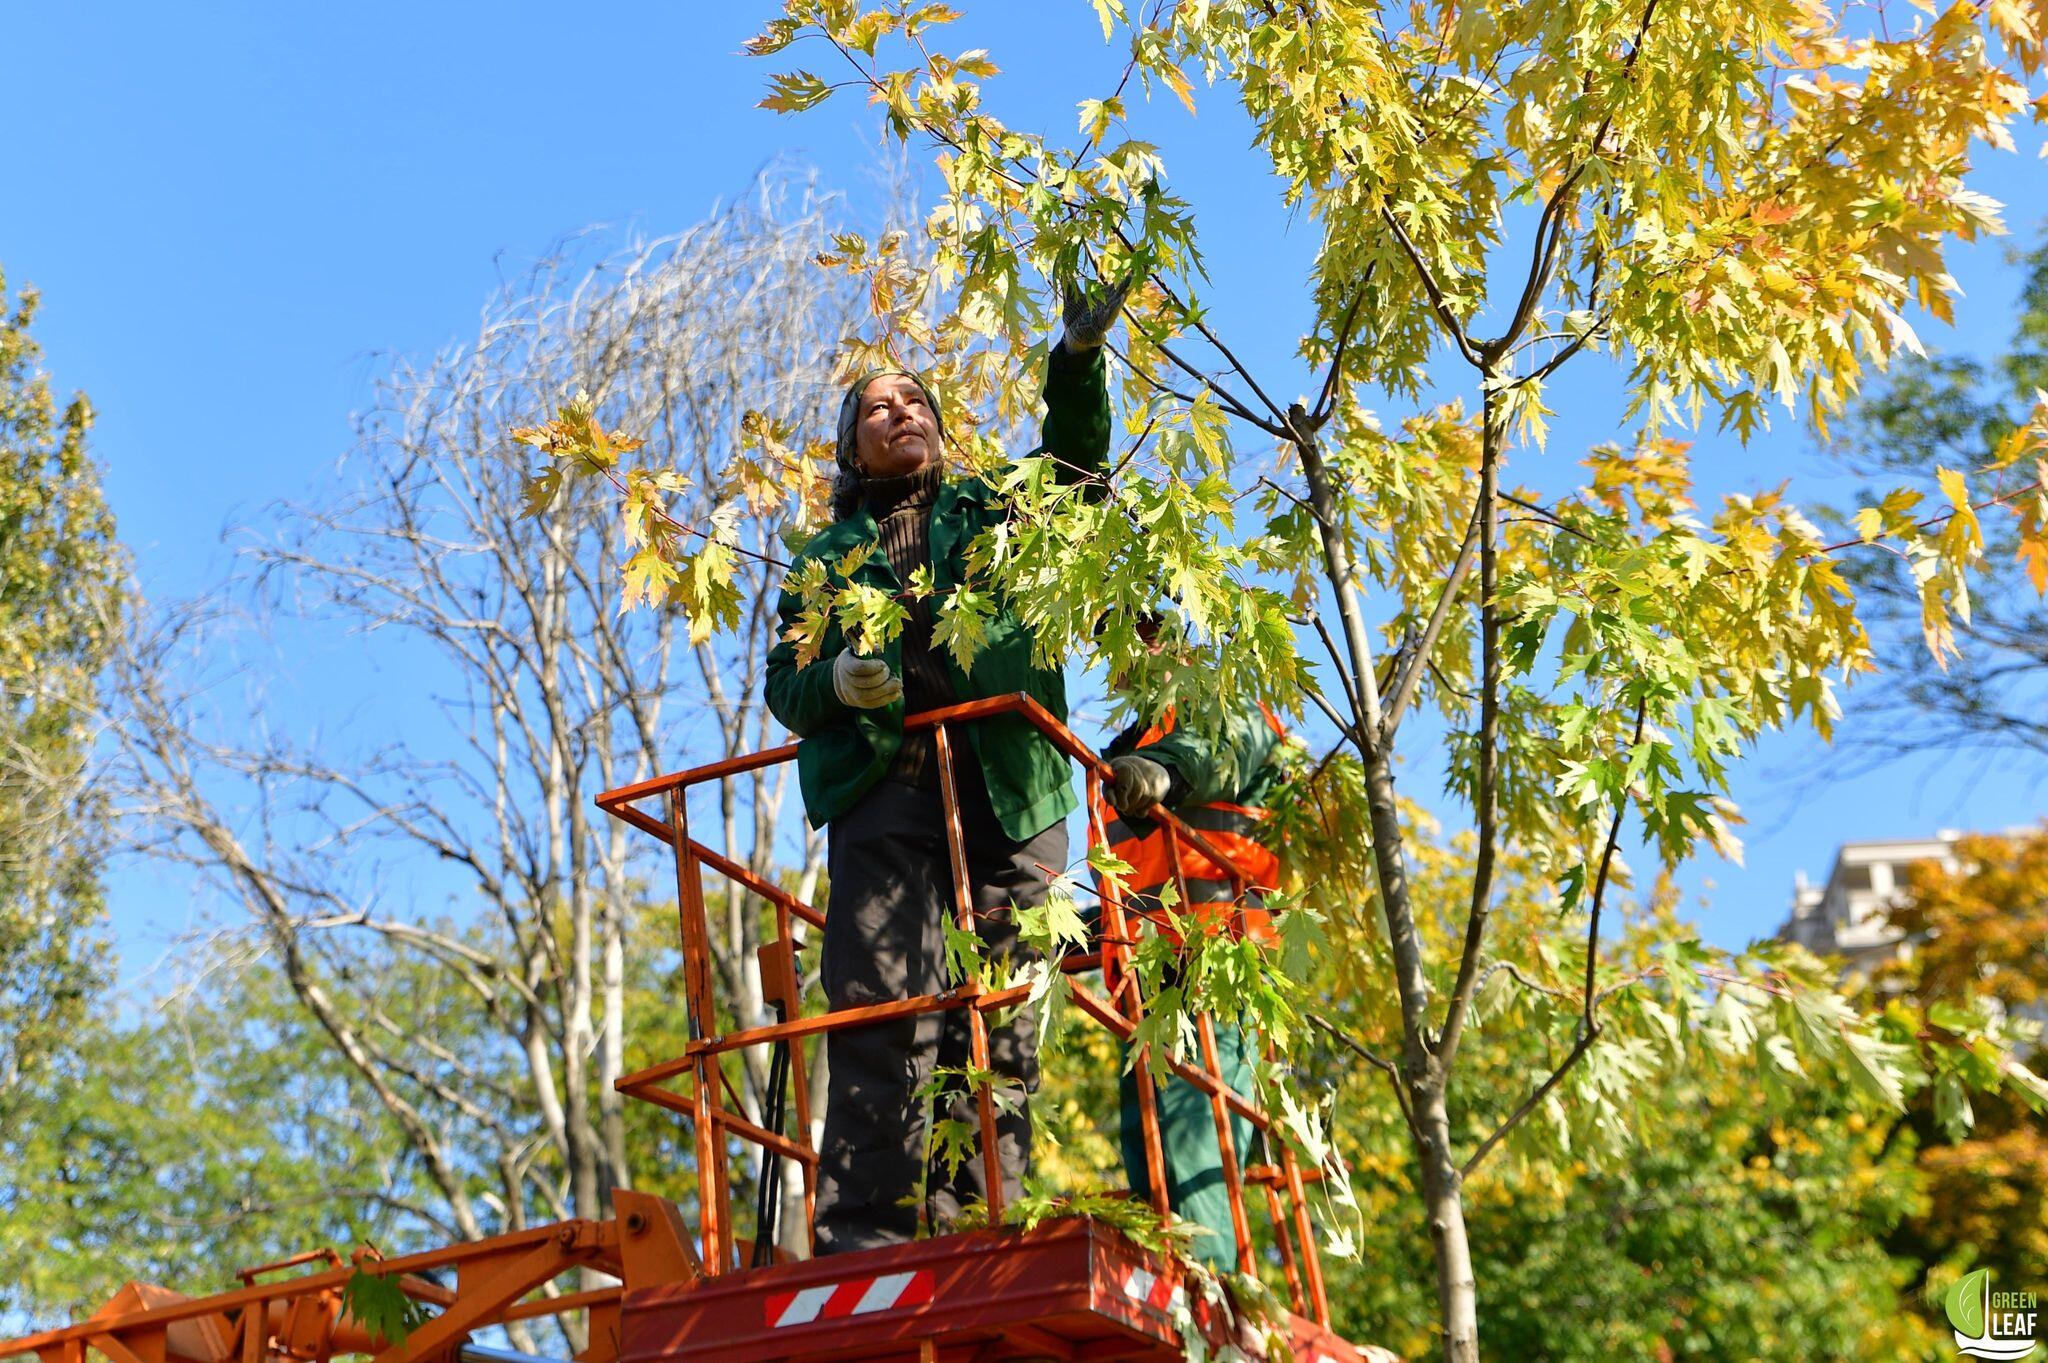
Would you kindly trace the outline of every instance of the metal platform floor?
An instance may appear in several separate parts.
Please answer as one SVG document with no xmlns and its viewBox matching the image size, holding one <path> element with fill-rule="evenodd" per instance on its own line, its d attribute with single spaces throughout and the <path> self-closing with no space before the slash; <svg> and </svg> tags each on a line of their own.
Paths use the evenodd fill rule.
<svg viewBox="0 0 2048 1363">
<path fill-rule="evenodd" d="M 1069 1217 L 1025 1231 L 982 1231 L 721 1275 L 683 1285 L 629 1290 L 621 1300 L 619 1363 L 697 1363 L 997 1363 L 1001 1360 L 1047 1359 L 1088 1363 L 1173 1363 L 1185 1356 L 1172 1316 L 1187 1294 L 1178 1269 L 1100 1223 Z M 1381 1363 L 1394 1357 L 1378 1349 L 1361 1350 L 1300 1317 L 1291 1317 L 1295 1356 L 1303 1363 Z M 1195 1322 L 1211 1339 L 1222 1339 L 1223 1323 L 1199 1296 L 1191 1304 Z"/>
</svg>

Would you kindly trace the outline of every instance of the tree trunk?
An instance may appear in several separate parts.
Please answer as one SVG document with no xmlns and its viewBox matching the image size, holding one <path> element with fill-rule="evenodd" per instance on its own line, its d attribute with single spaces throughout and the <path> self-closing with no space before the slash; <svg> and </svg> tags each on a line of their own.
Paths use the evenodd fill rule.
<svg viewBox="0 0 2048 1363">
<path fill-rule="evenodd" d="M 1380 903 L 1390 945 L 1404 1026 L 1399 1080 L 1410 1096 L 1412 1131 L 1438 1282 L 1439 1312 L 1447 1363 L 1476 1363 L 1479 1358 L 1475 1282 L 1462 1201 L 1462 1178 L 1453 1153 L 1447 1103 L 1448 1075 L 1432 1041 L 1429 986 L 1405 871 L 1404 841 L 1393 777 L 1390 735 L 1381 733 L 1377 682 L 1363 614 L 1327 468 L 1312 437 L 1296 441 L 1323 546 L 1325 565 L 1348 648 L 1353 737 L 1364 767 Z M 1346 660 L 1332 659 L 1342 673 Z"/>
<path fill-rule="evenodd" d="M 1426 1220 L 1429 1229 L 1436 1268 L 1440 1321 L 1443 1328 L 1443 1353 L 1446 1363 L 1478 1363 L 1479 1354 L 1475 1280 L 1462 1198 L 1462 1176 L 1451 1150 L 1449 1121 L 1441 1080 L 1415 1088 L 1418 1156 Z"/>
</svg>

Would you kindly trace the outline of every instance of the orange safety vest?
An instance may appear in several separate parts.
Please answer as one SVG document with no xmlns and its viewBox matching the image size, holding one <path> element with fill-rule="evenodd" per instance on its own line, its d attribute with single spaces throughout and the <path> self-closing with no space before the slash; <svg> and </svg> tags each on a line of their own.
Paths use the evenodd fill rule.
<svg viewBox="0 0 2048 1363">
<path fill-rule="evenodd" d="M 1232 865 L 1221 865 L 1188 839 L 1179 839 L 1180 868 L 1185 881 L 1185 896 L 1173 911 L 1184 917 L 1191 914 L 1210 933 L 1233 929 L 1267 943 L 1275 940 L 1270 914 L 1263 906 L 1261 893 L 1278 890 L 1279 856 L 1255 839 L 1256 826 L 1268 817 L 1268 811 L 1221 801 L 1182 807 L 1172 811 Z M 1089 800 L 1108 851 L 1133 868 L 1126 885 L 1126 914 L 1133 912 L 1130 900 L 1157 896 L 1175 877 L 1167 827 L 1157 822 L 1143 835 L 1130 828 L 1107 802 L 1101 781 L 1087 781 Z M 1132 751 L 1138 754 L 1173 731 L 1176 716 L 1170 709 L 1160 722 L 1147 729 Z M 1260 704 L 1267 723 L 1283 741 L 1288 734 L 1268 708 Z M 1233 896 L 1231 877 L 1233 869 L 1244 885 L 1243 902 Z M 1175 936 L 1155 909 L 1145 915 L 1169 936 Z"/>
</svg>

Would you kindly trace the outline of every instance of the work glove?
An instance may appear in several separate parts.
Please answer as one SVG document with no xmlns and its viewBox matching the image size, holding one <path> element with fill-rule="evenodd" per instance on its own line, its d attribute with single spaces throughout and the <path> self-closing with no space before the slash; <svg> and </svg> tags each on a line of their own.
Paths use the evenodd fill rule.
<svg viewBox="0 0 2048 1363">
<path fill-rule="evenodd" d="M 1120 816 L 1142 816 L 1151 812 L 1166 798 L 1171 786 L 1171 772 L 1163 765 L 1144 756 L 1126 755 L 1111 759 L 1112 776 L 1107 789 L 1107 800 Z"/>
<path fill-rule="evenodd" d="M 834 690 L 839 700 L 848 707 L 859 709 L 875 709 L 900 698 L 903 690 L 901 680 L 890 672 L 887 662 L 880 658 L 858 656 L 849 650 L 840 652 L 835 661 L 833 671 Z"/>
<path fill-rule="evenodd" d="M 1063 304 L 1063 332 L 1065 344 L 1070 352 L 1084 352 L 1099 348 L 1121 312 L 1131 289 L 1141 276 L 1134 275 L 1123 282 L 1090 287 L 1077 283 L 1069 288 Z"/>
</svg>

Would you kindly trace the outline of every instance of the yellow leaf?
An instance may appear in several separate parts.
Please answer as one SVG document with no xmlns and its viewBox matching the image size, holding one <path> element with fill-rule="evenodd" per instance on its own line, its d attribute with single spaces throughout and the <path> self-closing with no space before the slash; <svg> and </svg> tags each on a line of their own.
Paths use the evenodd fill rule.
<svg viewBox="0 0 2048 1363">
<path fill-rule="evenodd" d="M 1937 469 L 1937 477 L 1943 491 L 1953 506 L 1960 510 L 1968 506 L 1969 501 L 1965 479 L 1962 474 L 1944 467 Z"/>
<path fill-rule="evenodd" d="M 799 112 L 809 108 L 826 98 L 831 91 L 823 80 L 809 73 L 800 71 L 775 75 L 772 80 L 774 93 L 760 101 L 758 107 L 779 112 Z"/>
<path fill-rule="evenodd" d="M 1124 110 L 1121 100 L 1114 98 L 1102 100 L 1087 99 L 1079 102 L 1079 129 L 1092 141 L 1100 141 L 1107 131 L 1113 119 L 1124 117 Z"/>
<path fill-rule="evenodd" d="M 835 573 L 841 580 L 850 580 L 859 567 L 867 562 L 873 551 L 874 545 L 871 541 L 855 545 L 835 566 Z"/>
</svg>

